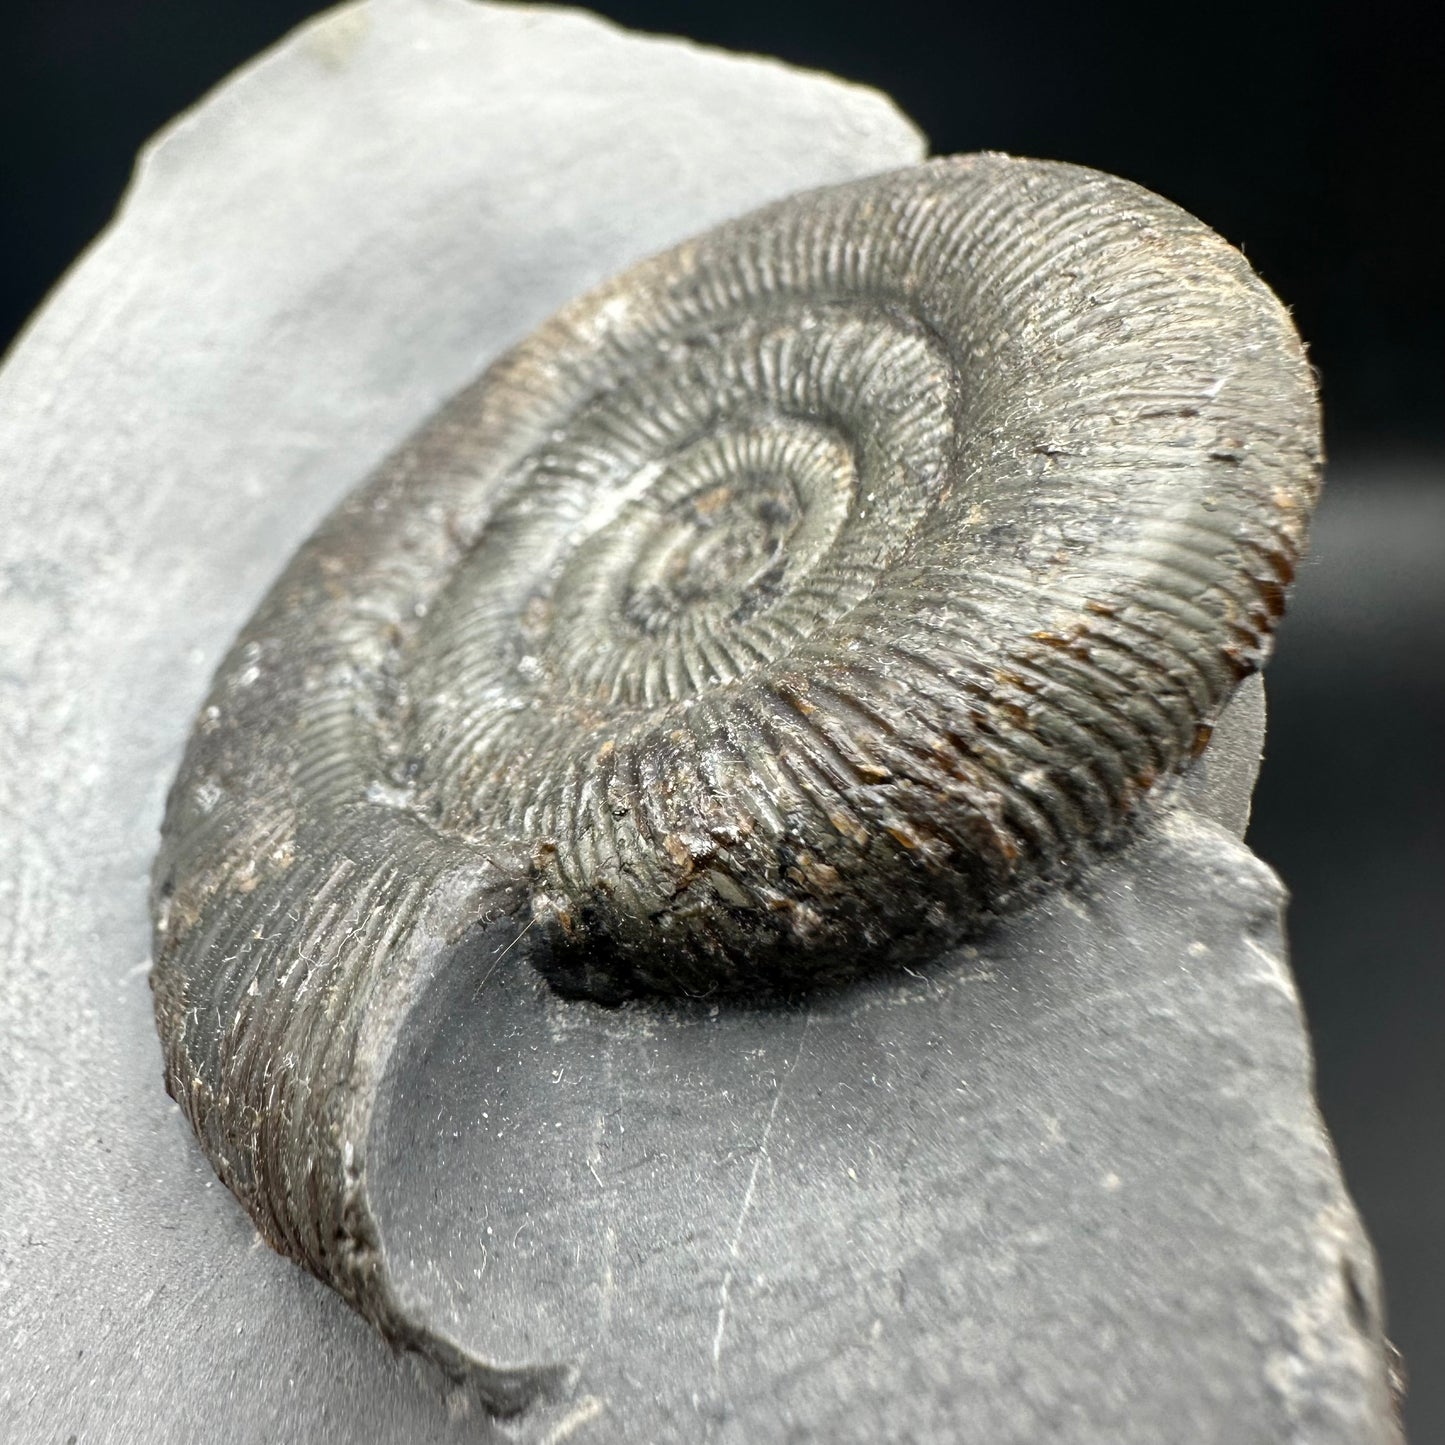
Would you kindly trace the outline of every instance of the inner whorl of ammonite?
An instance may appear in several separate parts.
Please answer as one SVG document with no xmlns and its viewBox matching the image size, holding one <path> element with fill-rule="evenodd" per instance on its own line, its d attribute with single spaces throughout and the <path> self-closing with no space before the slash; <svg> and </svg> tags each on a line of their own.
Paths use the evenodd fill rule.
<svg viewBox="0 0 1445 1445">
<path fill-rule="evenodd" d="M 951 159 L 786 200 L 652 260 L 566 309 L 459 396 L 313 538 L 247 634 L 281 679 L 252 717 L 233 704 L 219 726 L 262 802 L 266 848 L 293 825 L 335 845 L 403 822 L 442 858 L 476 857 L 526 880 L 545 965 L 562 987 L 597 993 L 791 988 L 896 960 L 956 938 L 1116 841 L 1144 801 L 1190 762 L 1237 682 L 1263 660 L 1318 489 L 1318 426 L 1310 375 L 1287 315 L 1235 251 L 1181 210 L 1127 183 L 1073 167 L 987 156 Z M 261 761 L 265 733 L 288 739 Z"/>
<path fill-rule="evenodd" d="M 854 790 L 881 785 L 892 771 L 883 760 L 829 753 L 824 738 L 865 721 L 866 700 L 824 695 L 829 664 L 866 664 L 866 608 L 920 547 L 927 524 L 948 508 L 960 379 L 945 347 L 916 319 L 872 300 L 782 299 L 768 309 L 734 305 L 702 324 L 677 324 L 629 359 L 626 371 L 581 404 L 512 470 L 499 503 L 396 663 L 408 707 L 393 744 L 415 799 L 444 834 L 520 841 L 537 868 L 539 909 L 557 928 L 560 946 L 618 962 L 618 951 L 668 956 L 688 987 L 716 987 L 707 972 L 776 969 L 779 946 L 800 954 L 786 974 L 817 966 L 826 908 L 880 912 L 870 894 L 882 870 L 857 867 L 870 825 L 907 829 L 903 814 L 865 819 Z M 831 856 L 848 852 L 853 878 L 835 877 Z"/>
</svg>

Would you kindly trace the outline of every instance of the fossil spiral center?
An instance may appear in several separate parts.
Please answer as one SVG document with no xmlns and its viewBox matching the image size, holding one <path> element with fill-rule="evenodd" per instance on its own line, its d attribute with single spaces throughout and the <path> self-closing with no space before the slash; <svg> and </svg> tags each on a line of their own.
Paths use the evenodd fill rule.
<svg viewBox="0 0 1445 1445">
<path fill-rule="evenodd" d="M 398 665 L 398 683 L 415 705 L 400 721 L 394 756 L 424 758 L 419 791 L 440 827 L 477 837 L 497 831 L 516 839 L 613 848 L 577 812 L 594 806 L 580 791 L 599 753 L 647 773 L 674 747 L 682 723 L 726 736 L 775 668 L 791 669 L 888 579 L 938 505 L 955 447 L 956 359 L 916 320 L 870 304 L 803 304 L 736 316 L 641 349 L 579 404 L 512 471 L 505 492 Z"/>
<path fill-rule="evenodd" d="M 777 591 L 788 565 L 787 544 L 799 521 L 798 501 L 790 488 L 769 484 L 765 478 L 744 478 L 740 487 L 721 484 L 691 498 L 675 513 L 664 518 L 643 547 L 629 575 L 623 615 L 643 633 L 654 634 L 680 622 L 685 610 L 714 599 L 731 605 L 731 616 L 743 617 Z"/>
<path fill-rule="evenodd" d="M 775 652 L 780 639 L 807 630 L 788 604 L 835 546 L 855 504 L 857 479 L 851 448 L 836 430 L 802 419 L 776 416 L 725 427 L 690 442 L 661 461 L 644 465 L 612 504 L 590 517 L 524 628 L 535 642 L 539 668 L 556 688 L 619 702 L 678 699 L 738 677 Z"/>
</svg>

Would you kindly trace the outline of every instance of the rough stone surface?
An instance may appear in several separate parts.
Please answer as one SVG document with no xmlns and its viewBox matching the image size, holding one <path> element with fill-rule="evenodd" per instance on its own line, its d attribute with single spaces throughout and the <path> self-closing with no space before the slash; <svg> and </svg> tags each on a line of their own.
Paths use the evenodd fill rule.
<svg viewBox="0 0 1445 1445">
<path fill-rule="evenodd" d="M 650 1004 L 613 1010 L 557 999 L 524 964 L 449 979 L 452 992 L 431 1011 L 441 1022 L 399 1081 L 372 1143 L 373 1197 L 400 1290 L 483 1357 L 570 1362 L 579 1370 L 570 1401 L 542 1414 L 537 1431 L 591 1412 L 598 1440 L 1041 1441 L 1351 1442 L 1392 1439 L 1374 1266 L 1309 1095 L 1309 1056 L 1280 934 L 1281 887 L 1268 870 L 1222 831 L 1181 808 L 1139 844 L 982 942 L 908 975 L 817 999 L 793 1012 Z"/>
<path fill-rule="evenodd" d="M 376 0 L 331 12 L 221 89 L 147 152 L 121 216 L 54 295 L 0 371 L 0 743 L 10 761 L 0 791 L 0 1438 L 23 1440 L 855 1439 L 1352 1441 L 1392 1440 L 1372 1262 L 1310 1099 L 1309 1057 L 1278 934 L 1278 885 L 1240 846 L 1181 812 L 1077 891 L 894 990 L 839 995 L 789 1017 L 561 1006 L 517 966 L 450 1010 L 395 1093 L 378 1142 L 395 1157 L 383 1189 L 388 1239 L 412 1296 L 470 1343 L 514 1359 L 545 1352 L 577 1367 L 571 1399 L 508 1425 L 461 1415 L 330 1293 L 261 1245 L 164 1095 L 147 989 L 146 878 L 165 789 L 211 669 L 263 590 L 321 514 L 444 397 L 565 299 L 630 261 L 778 194 L 916 160 L 918 136 L 881 97 L 781 67 L 623 35 L 582 15 L 439 0 Z M 1234 819 L 1258 733 L 1234 773 Z"/>
</svg>

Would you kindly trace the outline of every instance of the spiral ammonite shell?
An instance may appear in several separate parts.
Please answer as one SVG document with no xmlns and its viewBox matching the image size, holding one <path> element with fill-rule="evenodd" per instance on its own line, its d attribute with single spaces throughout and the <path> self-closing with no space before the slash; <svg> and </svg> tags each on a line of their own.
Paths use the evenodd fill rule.
<svg viewBox="0 0 1445 1445">
<path fill-rule="evenodd" d="M 171 1081 L 214 1160 L 268 1234 L 381 1317 L 354 1208 L 297 1201 L 296 1159 L 338 1146 L 361 1058 L 404 1014 L 408 961 L 497 916 L 535 928 L 529 955 L 564 989 L 609 998 L 640 992 L 753 992 L 825 982 L 947 943 L 1108 846 L 1199 750 L 1237 682 L 1263 662 L 1317 495 L 1320 455 L 1313 381 L 1288 316 L 1238 253 L 1181 210 L 1128 183 L 1069 165 L 964 156 L 791 198 L 675 248 L 566 308 L 453 401 L 326 522 L 289 567 L 222 667 L 171 798 L 156 878 L 158 1007 Z M 331 1074 L 347 1086 L 309 1103 Z"/>
</svg>

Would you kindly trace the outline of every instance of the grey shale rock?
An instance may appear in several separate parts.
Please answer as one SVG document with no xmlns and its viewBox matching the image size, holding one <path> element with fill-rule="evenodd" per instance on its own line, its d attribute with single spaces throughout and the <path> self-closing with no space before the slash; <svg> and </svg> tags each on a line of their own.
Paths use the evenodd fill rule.
<svg viewBox="0 0 1445 1445">
<path fill-rule="evenodd" d="M 572 1365 L 570 1397 L 507 1423 L 468 1412 L 313 1280 L 264 1247 L 164 1094 L 148 989 L 147 879 L 165 790 L 212 669 L 268 584 L 323 513 L 441 401 L 562 302 L 638 258 L 780 194 L 914 162 L 923 143 L 884 98 L 834 80 L 618 31 L 581 13 L 443 0 L 374 0 L 328 12 L 227 83 L 148 148 L 119 217 L 47 302 L 0 371 L 0 818 L 0 1437 L 18 1441 L 836 1440 L 1358 1442 L 1395 1440 L 1374 1264 L 1311 1099 L 1309 1052 L 1281 940 L 1278 881 L 1211 818 L 1241 828 L 1262 732 L 1259 693 L 1242 694 L 1173 813 L 1080 884 L 930 968 L 783 1011 L 563 1002 L 519 969 L 480 999 L 437 997 L 379 1124 L 372 1167 L 398 1276 L 410 1302 L 481 1353 Z"/>
</svg>

